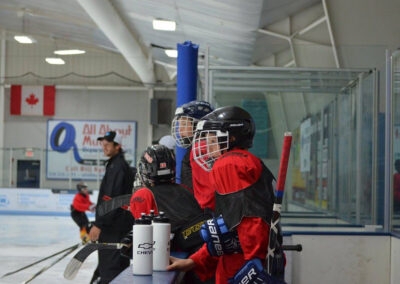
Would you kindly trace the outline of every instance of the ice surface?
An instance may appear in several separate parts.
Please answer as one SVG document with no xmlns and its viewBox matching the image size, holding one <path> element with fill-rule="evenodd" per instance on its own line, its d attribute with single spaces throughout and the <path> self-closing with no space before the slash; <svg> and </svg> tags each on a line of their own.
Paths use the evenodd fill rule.
<svg viewBox="0 0 400 284">
<path fill-rule="evenodd" d="M 79 242 L 79 230 L 77 226 L 70 217 L 40 216 L 26 216 L 0 215 L 0 276 L 10 271 L 12 271 L 29 264 L 39 259 L 73 245 Z M 97 252 L 93 253 L 84 263 L 79 272 L 74 280 L 67 280 L 63 278 L 64 269 L 69 261 L 77 251 L 77 250 L 29 283 L 45 284 L 79 283 L 89 283 L 93 273 L 97 265 Z M 32 267 L 2 279 L 0 279 L 0 283 L 21 283 L 45 266 L 52 262 L 56 258 L 52 258 Z"/>
</svg>

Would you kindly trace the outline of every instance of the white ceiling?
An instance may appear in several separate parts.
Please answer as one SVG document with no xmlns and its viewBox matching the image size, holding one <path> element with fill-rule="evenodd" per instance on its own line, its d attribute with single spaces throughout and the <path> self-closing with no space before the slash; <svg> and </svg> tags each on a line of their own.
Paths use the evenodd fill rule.
<svg viewBox="0 0 400 284">
<path fill-rule="evenodd" d="M 204 54 L 206 47 L 210 48 L 210 59 L 212 63 L 223 65 L 249 65 L 253 63 L 254 51 L 265 53 L 263 49 L 257 48 L 257 44 L 264 46 L 266 41 L 256 30 L 284 18 L 315 3 L 320 0 L 283 0 L 279 1 L 265 0 L 253 0 L 249 1 L 235 0 L 145 0 L 110 0 L 110 2 L 133 35 L 139 42 L 145 54 L 150 55 L 153 61 L 176 64 L 176 59 L 167 58 L 162 48 L 151 47 L 155 45 L 168 48 L 176 48 L 176 44 L 189 40 L 200 45 L 200 55 Z M 14 33 L 21 33 L 48 37 L 56 41 L 69 41 L 115 52 L 119 52 L 118 48 L 112 43 L 76 0 L 0 0 L 0 29 L 6 30 L 10 39 Z M 152 22 L 154 18 L 173 20 L 177 22 L 177 30 L 173 32 L 155 31 L 152 27 Z"/>
</svg>

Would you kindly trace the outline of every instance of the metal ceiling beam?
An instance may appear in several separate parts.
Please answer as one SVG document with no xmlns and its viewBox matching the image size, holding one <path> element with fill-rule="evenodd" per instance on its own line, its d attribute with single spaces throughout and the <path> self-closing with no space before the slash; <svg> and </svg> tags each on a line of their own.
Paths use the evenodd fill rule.
<svg viewBox="0 0 400 284">
<path fill-rule="evenodd" d="M 271 87 L 257 87 L 247 86 L 243 87 L 239 86 L 214 86 L 211 90 L 215 91 L 238 92 L 248 93 L 251 92 L 260 92 L 262 93 L 267 92 L 271 92 L 294 93 L 296 94 L 301 93 L 316 93 L 321 95 L 328 94 L 336 94 L 340 93 L 341 89 L 342 88 L 299 88 L 297 87 L 293 88 Z"/>
<path fill-rule="evenodd" d="M 330 38 L 332 46 L 332 49 L 336 65 L 337 68 L 340 68 L 340 66 L 337 52 L 334 38 L 333 34 L 330 20 L 327 7 L 326 0 L 322 0 L 323 8 L 326 19 L 327 27 L 328 27 L 328 31 Z"/>
<path fill-rule="evenodd" d="M 155 82 L 155 77 L 152 64 L 144 53 L 140 44 L 123 21 L 118 13 L 108 0 L 77 0 L 87 13 L 113 44 L 119 49 L 121 53 L 144 84 L 148 83 L 150 84 Z"/>
</svg>

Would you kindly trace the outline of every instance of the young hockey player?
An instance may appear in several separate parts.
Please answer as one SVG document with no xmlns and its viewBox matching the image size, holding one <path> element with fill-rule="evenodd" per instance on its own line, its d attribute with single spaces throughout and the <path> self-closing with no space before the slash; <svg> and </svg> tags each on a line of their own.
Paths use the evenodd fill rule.
<svg viewBox="0 0 400 284">
<path fill-rule="evenodd" d="M 135 219 L 140 218 L 141 213 L 149 214 L 152 209 L 157 216 L 161 210 L 164 212 L 165 216 L 169 218 L 171 225 L 171 232 L 175 234 L 173 244 L 186 251 L 197 249 L 203 242 L 198 232 L 202 223 L 206 219 L 202 210 L 189 190 L 175 183 L 175 158 L 173 152 L 164 145 L 154 145 L 147 148 L 142 155 L 138 164 L 138 173 L 142 182 L 143 186 L 135 191 L 131 198 L 130 205 L 130 210 Z"/>
<path fill-rule="evenodd" d="M 250 283 L 263 283 L 266 276 L 261 267 L 254 276 L 252 268 L 256 262 L 264 264 L 268 248 L 269 227 L 274 199 L 272 184 L 273 176 L 262 161 L 248 151 L 252 145 L 255 132 L 255 127 L 252 117 L 244 110 L 238 107 L 222 107 L 205 116 L 198 122 L 192 150 L 196 162 L 205 170 L 210 172 L 211 187 L 215 189 L 215 211 L 217 218 L 207 220 L 201 231 L 202 235 L 206 242 L 201 249 L 184 260 L 173 258 L 169 269 L 189 270 L 194 269 L 200 279 L 205 280 L 209 278 L 215 273 L 216 283 L 241 283 L 246 280 Z M 243 278 L 250 275 L 261 282 L 251 282 Z M 213 256 L 218 256 L 218 263 L 216 269 L 212 264 L 214 260 Z"/>
<path fill-rule="evenodd" d="M 71 216 L 75 223 L 79 226 L 80 230 L 80 237 L 83 242 L 87 242 L 88 240 L 89 225 L 89 221 L 85 212 L 85 211 L 89 211 L 94 212 L 95 208 L 95 204 L 90 201 L 88 187 L 85 183 L 81 182 L 76 185 L 78 192 L 74 197 L 73 202 L 71 205 Z"/>
<path fill-rule="evenodd" d="M 201 101 L 193 101 L 176 108 L 175 116 L 172 122 L 172 135 L 176 141 L 177 145 L 184 148 L 188 148 L 188 150 L 182 161 L 181 176 L 181 183 L 193 189 L 194 195 L 201 208 L 209 208 L 214 211 L 214 190 L 210 188 L 208 175 L 209 173 L 200 168 L 198 164 L 194 162 L 193 156 L 191 148 L 195 129 L 198 121 L 204 116 L 210 113 L 213 109 L 211 105 L 207 102 Z"/>
</svg>

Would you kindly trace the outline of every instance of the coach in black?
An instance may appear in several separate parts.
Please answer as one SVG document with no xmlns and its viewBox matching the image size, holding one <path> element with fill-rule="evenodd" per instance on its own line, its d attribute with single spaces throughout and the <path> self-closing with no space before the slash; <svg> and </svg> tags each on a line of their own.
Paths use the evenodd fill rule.
<svg viewBox="0 0 400 284">
<path fill-rule="evenodd" d="M 133 173 L 125 159 L 121 146 L 121 138 L 120 134 L 114 131 L 109 131 L 103 137 L 99 137 L 98 140 L 101 141 L 102 148 L 105 156 L 110 157 L 106 164 L 105 174 L 102 180 L 99 192 L 97 204 L 99 205 L 104 201 L 120 195 L 130 194 L 132 191 L 134 177 Z M 119 242 L 132 228 L 133 222 L 133 218 L 129 211 L 120 208 L 100 217 L 96 212 L 96 217 L 93 228 L 92 226 L 89 236 L 91 241 L 107 242 L 112 243 Z M 104 284 L 108 283 L 129 265 L 129 259 L 121 257 L 119 250 L 99 250 L 99 261 L 98 270 L 101 279 L 100 283 Z"/>
</svg>

